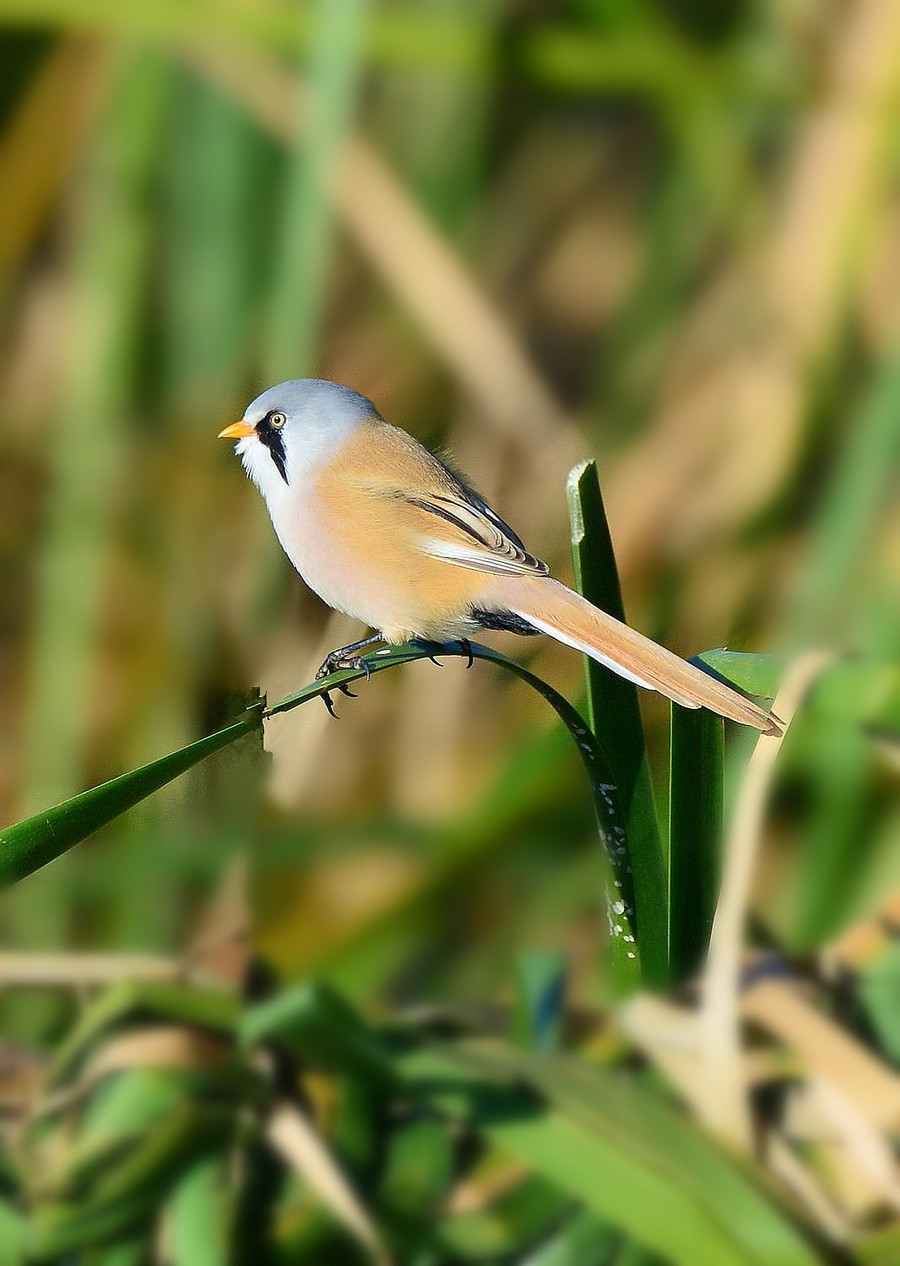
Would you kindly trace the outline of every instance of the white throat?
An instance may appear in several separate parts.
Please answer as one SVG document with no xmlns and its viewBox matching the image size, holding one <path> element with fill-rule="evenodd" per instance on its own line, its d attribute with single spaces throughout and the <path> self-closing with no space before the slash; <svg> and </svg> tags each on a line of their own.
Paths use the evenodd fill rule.
<svg viewBox="0 0 900 1266">
<path fill-rule="evenodd" d="M 249 478 L 256 484 L 264 499 L 275 526 L 279 531 L 279 518 L 291 503 L 295 503 L 317 471 L 335 456 L 363 419 L 356 417 L 347 417 L 336 420 L 333 416 L 317 419 L 314 414 L 303 419 L 302 428 L 289 423 L 284 432 L 286 482 L 268 448 L 255 435 L 239 440 L 235 449 Z"/>
</svg>

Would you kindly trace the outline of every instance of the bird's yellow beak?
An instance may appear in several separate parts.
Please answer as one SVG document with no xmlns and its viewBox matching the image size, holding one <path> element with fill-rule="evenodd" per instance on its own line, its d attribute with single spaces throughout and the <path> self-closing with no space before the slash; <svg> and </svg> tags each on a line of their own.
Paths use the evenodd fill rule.
<svg viewBox="0 0 900 1266">
<path fill-rule="evenodd" d="M 231 424 L 218 433 L 218 438 L 238 439 L 253 436 L 256 428 L 242 420 L 240 420 Z"/>
</svg>

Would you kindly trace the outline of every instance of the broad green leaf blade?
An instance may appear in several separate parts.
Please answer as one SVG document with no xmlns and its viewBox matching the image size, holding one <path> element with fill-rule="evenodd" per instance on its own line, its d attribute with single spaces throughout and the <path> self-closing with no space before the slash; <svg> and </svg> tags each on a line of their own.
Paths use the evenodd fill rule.
<svg viewBox="0 0 900 1266">
<path fill-rule="evenodd" d="M 470 1044 L 421 1049 L 397 1060 L 406 1085 L 440 1110 L 486 1135 L 492 1142 L 531 1165 L 539 1173 L 640 1244 L 682 1266 L 816 1266 L 820 1259 L 785 1215 L 722 1151 L 670 1107 L 628 1080 L 571 1058 L 528 1055 L 498 1045 Z"/>
<path fill-rule="evenodd" d="M 724 731 L 723 720 L 706 709 L 690 710 L 672 704 L 670 735 L 669 909 L 670 969 L 672 984 L 683 982 L 699 969 L 706 954 L 720 883 L 723 813 Z"/>
<path fill-rule="evenodd" d="M 783 1210 L 765 1192 L 750 1179 L 749 1174 L 701 1132 L 697 1126 L 636 1082 L 582 1060 L 560 1056 L 546 1059 L 515 1053 L 512 1058 L 519 1075 L 529 1079 L 551 1103 L 597 1128 L 621 1132 L 621 1139 L 638 1153 L 649 1158 L 703 1208 L 705 1216 L 715 1221 L 751 1261 L 761 1263 L 810 1263 L 818 1260 Z"/>
<path fill-rule="evenodd" d="M 257 705 L 246 717 L 173 753 L 79 794 L 46 811 L 6 828 L 0 835 L 0 885 L 15 882 L 43 866 L 204 759 L 245 735 L 262 729 L 262 705 Z"/>
<path fill-rule="evenodd" d="M 593 733 L 603 745 L 618 792 L 634 876 L 634 890 L 643 982 L 653 987 L 667 984 L 667 942 L 664 864 L 636 686 L 585 655 L 589 720 Z M 625 618 L 618 574 L 595 463 L 591 460 L 572 469 L 567 484 L 571 525 L 572 550 L 577 588 L 588 600 L 622 622 Z"/>
<path fill-rule="evenodd" d="M 526 682 L 553 707 L 571 734 L 589 778 L 594 810 L 610 873 L 607 902 L 613 952 L 619 965 L 618 976 L 623 987 L 637 987 L 640 980 L 640 951 L 634 919 L 634 877 L 628 839 L 613 777 L 605 752 L 577 710 L 550 685 L 515 661 L 485 646 L 473 643 L 419 643 L 382 649 L 363 656 L 366 669 L 343 669 L 311 684 L 266 709 L 266 717 L 290 710 L 337 687 L 389 668 L 436 656 L 469 657 L 497 664 Z M 660 909 L 665 907 L 665 886 L 661 883 L 659 891 Z"/>
<path fill-rule="evenodd" d="M 765 698 L 774 698 L 788 663 L 787 657 L 735 652 L 722 649 L 712 649 L 693 657 L 698 666 L 712 669 L 715 675 L 748 694 Z"/>
<path fill-rule="evenodd" d="M 423 1060 L 412 1084 L 421 1076 L 423 1094 L 452 1117 L 461 1120 L 556 1185 L 560 1190 L 650 1247 L 666 1251 L 674 1263 L 695 1266 L 747 1266 L 747 1260 L 735 1251 L 715 1225 L 708 1226 L 693 1202 L 666 1176 L 659 1174 L 653 1160 L 635 1154 L 635 1149 L 616 1131 L 592 1128 L 537 1100 L 520 1088 L 494 1086 L 476 1077 L 462 1077 L 455 1060 Z"/>
</svg>

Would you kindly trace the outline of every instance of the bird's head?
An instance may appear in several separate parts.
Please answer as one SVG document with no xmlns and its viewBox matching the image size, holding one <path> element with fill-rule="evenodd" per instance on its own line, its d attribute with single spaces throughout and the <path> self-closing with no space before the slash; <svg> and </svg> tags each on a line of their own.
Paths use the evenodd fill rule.
<svg viewBox="0 0 900 1266">
<path fill-rule="evenodd" d="M 240 420 L 224 428 L 218 437 L 237 440 L 236 449 L 250 478 L 257 484 L 267 501 L 282 494 L 285 489 L 329 460 L 363 420 L 379 416 L 369 399 L 345 387 L 327 380 L 301 379 L 281 383 L 266 390 L 249 404 Z"/>
</svg>

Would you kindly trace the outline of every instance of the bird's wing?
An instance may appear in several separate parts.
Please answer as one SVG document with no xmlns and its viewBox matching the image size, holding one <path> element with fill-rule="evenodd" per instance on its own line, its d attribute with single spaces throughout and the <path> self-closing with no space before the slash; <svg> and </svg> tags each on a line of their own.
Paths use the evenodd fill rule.
<svg viewBox="0 0 900 1266">
<path fill-rule="evenodd" d="M 377 425 L 377 445 L 363 433 L 346 477 L 359 490 L 391 503 L 390 521 L 416 537 L 424 553 L 462 568 L 494 574 L 547 574 L 548 566 L 529 553 L 517 535 L 446 460 L 435 455 L 404 432 L 381 421 Z M 373 503 L 367 501 L 371 533 Z M 405 505 L 406 513 L 401 517 L 397 513 L 398 503 Z"/>
<path fill-rule="evenodd" d="M 475 499 L 470 495 L 455 495 L 449 492 L 405 496 L 408 504 L 430 517 L 422 519 L 421 536 L 423 548 L 429 555 L 468 569 L 497 574 L 547 574 L 547 565 L 530 554 L 516 535 L 480 498 Z"/>
</svg>

